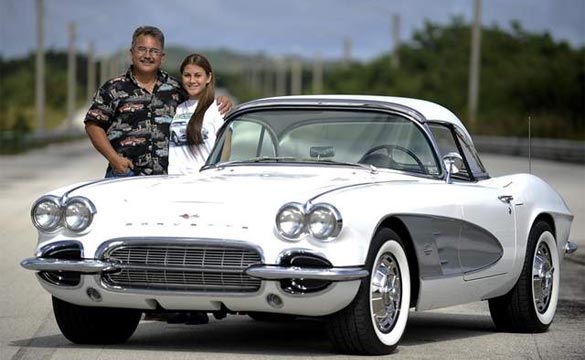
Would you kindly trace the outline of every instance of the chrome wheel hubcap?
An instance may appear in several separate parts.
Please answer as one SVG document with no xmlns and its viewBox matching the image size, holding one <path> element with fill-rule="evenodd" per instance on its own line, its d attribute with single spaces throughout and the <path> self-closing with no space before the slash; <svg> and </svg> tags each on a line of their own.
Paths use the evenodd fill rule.
<svg viewBox="0 0 585 360">
<path fill-rule="evenodd" d="M 394 257 L 390 254 L 386 253 L 379 258 L 374 268 L 371 283 L 371 309 L 373 318 L 378 330 L 384 333 L 389 333 L 393 328 L 399 315 L 402 293 L 402 283 L 400 274 L 400 270 Z"/>
<path fill-rule="evenodd" d="M 533 284 L 533 291 L 534 303 L 538 312 L 542 314 L 546 311 L 550 303 L 552 293 L 554 284 L 553 277 L 555 269 L 552 263 L 552 256 L 546 243 L 541 242 L 538 246 L 534 259 L 532 272 Z"/>
</svg>

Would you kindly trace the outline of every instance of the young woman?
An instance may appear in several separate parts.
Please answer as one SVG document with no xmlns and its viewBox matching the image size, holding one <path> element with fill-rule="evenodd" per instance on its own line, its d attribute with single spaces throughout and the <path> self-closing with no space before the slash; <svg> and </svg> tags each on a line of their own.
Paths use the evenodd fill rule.
<svg viewBox="0 0 585 360">
<path fill-rule="evenodd" d="M 169 158 L 168 174 L 185 174 L 197 172 L 205 162 L 215 142 L 217 132 L 223 123 L 223 119 L 214 100 L 215 94 L 215 81 L 210 62 L 201 54 L 191 54 L 184 59 L 180 67 L 182 86 L 188 95 L 189 99 L 178 106 L 170 127 Z"/>
</svg>

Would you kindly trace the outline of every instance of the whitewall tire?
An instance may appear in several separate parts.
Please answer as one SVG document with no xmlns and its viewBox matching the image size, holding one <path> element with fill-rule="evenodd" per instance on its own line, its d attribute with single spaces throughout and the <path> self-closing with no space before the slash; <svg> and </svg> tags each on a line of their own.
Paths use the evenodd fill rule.
<svg viewBox="0 0 585 360">
<path fill-rule="evenodd" d="M 525 259 L 521 275 L 512 290 L 503 296 L 489 300 L 490 313 L 497 329 L 504 331 L 527 333 L 545 332 L 552 322 L 557 308 L 560 280 L 560 259 L 556 242 L 551 228 L 545 221 L 538 221 L 532 227 L 528 239 Z"/>
<path fill-rule="evenodd" d="M 328 324 L 330 338 L 337 351 L 344 353 L 366 355 L 378 355 L 389 354 L 395 350 L 404 332 L 406 326 L 410 304 L 411 285 L 409 265 L 402 241 L 396 233 L 389 229 L 381 229 L 375 236 L 370 247 L 366 263 L 366 269 L 370 272 L 369 276 L 363 279 L 356 297 L 349 306 L 330 317 Z"/>
</svg>

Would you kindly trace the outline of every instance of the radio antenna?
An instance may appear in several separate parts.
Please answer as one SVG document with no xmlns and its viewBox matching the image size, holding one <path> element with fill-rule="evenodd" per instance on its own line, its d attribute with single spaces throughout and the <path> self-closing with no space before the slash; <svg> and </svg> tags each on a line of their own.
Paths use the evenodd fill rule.
<svg viewBox="0 0 585 360">
<path fill-rule="evenodd" d="M 531 174 L 531 116 L 528 116 L 528 160 L 529 164 L 528 165 L 529 169 L 529 174 Z"/>
</svg>

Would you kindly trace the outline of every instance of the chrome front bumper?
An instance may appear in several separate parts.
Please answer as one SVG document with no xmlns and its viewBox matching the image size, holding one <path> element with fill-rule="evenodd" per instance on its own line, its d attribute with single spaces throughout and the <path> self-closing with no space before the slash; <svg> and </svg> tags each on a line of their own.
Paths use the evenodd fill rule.
<svg viewBox="0 0 585 360">
<path fill-rule="evenodd" d="M 331 281 L 350 281 L 360 279 L 369 275 L 369 272 L 359 267 L 321 268 L 307 268 L 292 266 L 287 267 L 283 266 L 269 265 L 253 265 L 244 270 L 244 273 L 252 277 L 263 280 L 281 280 L 297 278 Z M 50 258 L 38 258 L 34 257 L 25 259 L 21 263 L 22 267 L 29 270 L 40 271 L 59 271 L 78 272 L 84 274 L 95 274 L 121 271 L 127 267 L 126 265 L 91 259 L 77 260 L 62 260 Z"/>
<path fill-rule="evenodd" d="M 64 260 L 49 258 L 39 258 L 33 257 L 21 261 L 20 265 L 25 269 L 37 271 L 62 271 L 77 272 L 85 274 L 95 274 L 105 272 L 114 272 L 119 271 L 122 269 L 116 264 L 95 260 L 88 259 L 84 260 Z"/>
<path fill-rule="evenodd" d="M 314 268 L 288 267 L 269 265 L 256 265 L 248 267 L 244 272 L 249 276 L 264 280 L 279 280 L 297 278 L 332 281 L 348 281 L 360 279 L 369 275 L 368 271 L 358 267 L 338 268 Z"/>
</svg>

